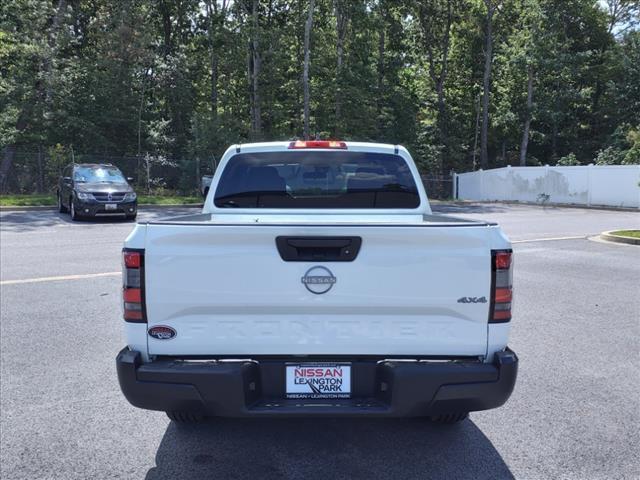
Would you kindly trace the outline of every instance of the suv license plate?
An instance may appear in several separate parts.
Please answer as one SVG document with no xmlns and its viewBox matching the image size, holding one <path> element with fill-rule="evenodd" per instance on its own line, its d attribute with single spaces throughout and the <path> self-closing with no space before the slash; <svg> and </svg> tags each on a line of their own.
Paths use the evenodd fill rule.
<svg viewBox="0 0 640 480">
<path fill-rule="evenodd" d="M 108 210 L 116 210 L 117 208 L 117 204 L 105 204 L 105 209 Z"/>
<path fill-rule="evenodd" d="M 301 364 L 286 364 L 286 398 L 295 399 L 337 399 L 350 398 L 351 394 L 351 364 L 323 363 L 303 363 Z"/>
</svg>

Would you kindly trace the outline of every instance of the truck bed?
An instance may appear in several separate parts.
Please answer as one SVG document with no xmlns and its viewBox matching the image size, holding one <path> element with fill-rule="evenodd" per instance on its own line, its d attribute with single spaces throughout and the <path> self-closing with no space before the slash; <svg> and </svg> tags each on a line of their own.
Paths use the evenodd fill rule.
<svg viewBox="0 0 640 480">
<path fill-rule="evenodd" d="M 302 215 L 295 214 L 281 215 L 276 214 L 262 215 L 241 215 L 225 214 L 217 215 L 209 213 L 198 213 L 187 215 L 177 216 L 154 220 L 146 223 L 150 225 L 177 225 L 200 224 L 204 225 L 251 224 L 267 224 L 272 225 L 276 224 L 321 225 L 337 225 L 366 226 L 370 225 L 419 226 L 462 226 L 467 227 L 496 226 L 496 222 L 490 222 L 466 219 L 458 217 L 436 214 L 408 215 L 347 215 L 343 214 L 333 215 L 324 214 Z"/>
</svg>

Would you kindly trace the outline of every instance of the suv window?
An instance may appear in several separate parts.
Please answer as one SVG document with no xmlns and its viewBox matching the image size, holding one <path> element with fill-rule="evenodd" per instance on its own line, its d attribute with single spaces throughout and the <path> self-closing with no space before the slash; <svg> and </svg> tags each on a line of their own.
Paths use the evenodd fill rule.
<svg viewBox="0 0 640 480">
<path fill-rule="evenodd" d="M 76 166 L 74 172 L 74 181 L 92 183 L 96 182 L 109 183 L 127 183 L 126 179 L 120 171 L 119 169 L 111 166 Z"/>
<path fill-rule="evenodd" d="M 351 209 L 417 208 L 420 202 L 416 184 L 405 160 L 398 155 L 361 152 L 331 151 L 309 151 L 245 153 L 232 156 L 222 174 L 214 198 L 215 206 L 225 208 L 306 208 Z"/>
</svg>

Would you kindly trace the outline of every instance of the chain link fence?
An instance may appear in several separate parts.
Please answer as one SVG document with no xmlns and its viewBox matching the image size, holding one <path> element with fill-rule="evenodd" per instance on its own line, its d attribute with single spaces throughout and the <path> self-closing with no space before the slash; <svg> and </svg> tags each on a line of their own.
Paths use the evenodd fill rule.
<svg viewBox="0 0 640 480">
<path fill-rule="evenodd" d="M 5 193 L 19 194 L 54 193 L 63 169 L 71 163 L 88 163 L 111 164 L 119 168 L 124 175 L 133 179 L 131 183 L 140 193 L 159 194 L 167 193 L 188 195 L 198 191 L 202 176 L 213 173 L 213 161 L 194 159 L 173 159 L 162 156 L 145 155 L 141 156 L 120 156 L 76 153 L 69 150 L 58 148 L 50 148 L 16 152 L 5 182 Z M 429 198 L 445 200 L 452 198 L 453 179 L 451 175 L 422 175 L 422 180 Z"/>
<path fill-rule="evenodd" d="M 53 148 L 48 150 L 42 149 L 16 152 L 4 183 L 4 193 L 18 194 L 51 193 L 55 192 L 62 170 L 71 163 L 84 163 L 111 164 L 120 169 L 125 176 L 133 179 L 131 183 L 140 193 L 161 194 L 165 192 L 181 194 L 193 194 L 199 189 L 201 176 L 212 173 L 212 162 L 195 159 L 174 159 L 161 156 L 146 155 L 140 156 L 120 156 L 79 153 Z"/>
<path fill-rule="evenodd" d="M 453 198 L 453 175 L 422 175 L 421 178 L 428 197 L 430 199 L 445 200 L 449 200 Z"/>
</svg>

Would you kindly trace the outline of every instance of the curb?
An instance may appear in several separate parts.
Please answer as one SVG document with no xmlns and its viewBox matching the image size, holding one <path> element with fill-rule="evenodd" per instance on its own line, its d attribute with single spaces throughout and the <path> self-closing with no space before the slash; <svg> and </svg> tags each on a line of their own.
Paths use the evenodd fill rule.
<svg viewBox="0 0 640 480">
<path fill-rule="evenodd" d="M 429 203 L 432 205 L 449 205 L 453 204 L 458 205 L 470 205 L 476 203 L 482 203 L 477 201 L 457 199 L 448 200 L 428 199 Z"/>
<path fill-rule="evenodd" d="M 141 206 L 143 209 L 166 208 L 168 209 L 173 208 L 202 208 L 204 204 L 202 202 L 197 204 L 166 204 L 162 205 L 154 204 L 143 204 L 137 206 L 139 210 Z"/>
<path fill-rule="evenodd" d="M 600 234 L 600 238 L 606 241 L 618 243 L 622 243 L 634 245 L 640 245 L 640 238 L 636 238 L 617 235 L 611 233 L 615 231 L 605 231 Z"/>
<path fill-rule="evenodd" d="M 183 208 L 202 208 L 204 204 L 200 203 L 198 204 L 142 204 L 138 205 L 138 210 L 143 209 L 160 209 Z M 57 206 L 0 206 L 0 212 L 10 212 L 33 211 L 52 210 L 56 210 Z"/>
</svg>

